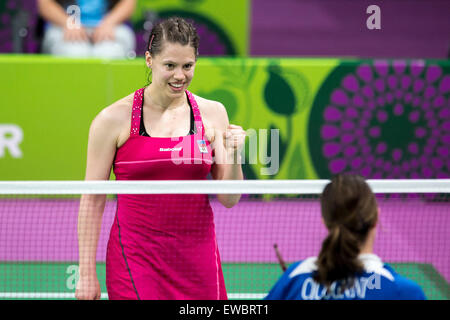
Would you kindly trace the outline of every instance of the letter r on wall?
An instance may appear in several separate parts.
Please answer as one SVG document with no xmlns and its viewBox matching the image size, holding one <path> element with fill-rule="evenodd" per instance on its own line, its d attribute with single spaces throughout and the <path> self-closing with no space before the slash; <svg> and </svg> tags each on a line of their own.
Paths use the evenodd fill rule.
<svg viewBox="0 0 450 320">
<path fill-rule="evenodd" d="M 23 132 L 21 128 L 17 125 L 11 124 L 0 124 L 0 158 L 3 158 L 5 155 L 5 150 L 7 149 L 13 158 L 22 158 L 22 152 L 19 147 L 19 145 L 23 139 Z"/>
</svg>

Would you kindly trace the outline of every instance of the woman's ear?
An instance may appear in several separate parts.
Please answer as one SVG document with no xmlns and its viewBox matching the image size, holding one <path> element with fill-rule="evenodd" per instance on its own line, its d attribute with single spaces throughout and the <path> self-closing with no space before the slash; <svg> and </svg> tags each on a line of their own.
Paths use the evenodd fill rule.
<svg viewBox="0 0 450 320">
<path fill-rule="evenodd" d="M 152 58 L 149 52 L 150 51 L 146 51 L 145 56 L 146 63 L 149 68 L 153 67 L 152 66 Z"/>
</svg>

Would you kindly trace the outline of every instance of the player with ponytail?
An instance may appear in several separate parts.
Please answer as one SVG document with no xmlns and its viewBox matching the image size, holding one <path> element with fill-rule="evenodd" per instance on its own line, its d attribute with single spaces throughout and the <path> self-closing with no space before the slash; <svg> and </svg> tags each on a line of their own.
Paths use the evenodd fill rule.
<svg viewBox="0 0 450 320">
<path fill-rule="evenodd" d="M 399 299 L 411 300 L 416 299 L 426 299 L 422 289 L 414 282 L 396 273 L 393 268 L 383 262 L 373 251 L 379 211 L 375 196 L 366 182 L 361 176 L 349 174 L 340 174 L 333 178 L 323 191 L 320 199 L 322 219 L 329 233 L 324 240 L 318 257 L 311 257 L 293 264 L 288 268 L 266 297 L 269 300 L 282 300 L 286 299 L 311 300 L 331 299 L 336 300 L 365 299 L 384 299 L 388 300 Z"/>
</svg>

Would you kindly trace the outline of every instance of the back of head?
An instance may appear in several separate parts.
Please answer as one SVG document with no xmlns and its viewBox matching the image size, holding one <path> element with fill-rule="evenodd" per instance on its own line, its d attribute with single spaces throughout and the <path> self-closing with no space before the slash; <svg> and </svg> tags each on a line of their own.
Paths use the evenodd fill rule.
<svg viewBox="0 0 450 320">
<path fill-rule="evenodd" d="M 363 272 L 363 267 L 361 263 L 358 259 L 361 247 L 365 242 L 370 230 L 376 225 L 378 214 L 376 199 L 369 186 L 361 176 L 349 174 L 336 175 L 332 180 L 325 188 L 321 196 L 321 210 L 323 219 L 329 233 L 323 243 L 317 262 L 318 269 L 314 277 L 317 282 L 329 287 L 335 280 L 342 280 L 341 288 L 342 290 L 352 285 L 352 280 L 356 273 Z"/>
<path fill-rule="evenodd" d="M 182 18 L 177 17 L 173 17 L 161 21 L 154 26 L 149 36 L 148 45 L 148 51 L 153 57 L 161 52 L 165 41 L 176 43 L 183 45 L 190 45 L 194 50 L 196 59 L 198 55 L 199 37 L 195 28 L 193 25 Z"/>
</svg>

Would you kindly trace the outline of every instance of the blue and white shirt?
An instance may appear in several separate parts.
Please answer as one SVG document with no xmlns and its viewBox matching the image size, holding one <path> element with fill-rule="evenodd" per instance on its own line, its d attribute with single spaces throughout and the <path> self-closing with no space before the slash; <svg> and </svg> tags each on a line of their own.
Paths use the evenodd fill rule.
<svg viewBox="0 0 450 320">
<path fill-rule="evenodd" d="M 328 293 L 326 287 L 314 281 L 313 276 L 317 268 L 316 264 L 317 258 L 313 257 L 292 264 L 281 277 L 265 298 L 267 300 L 353 300 L 357 299 L 370 300 L 425 300 L 426 296 L 419 285 L 412 281 L 396 273 L 391 266 L 384 264 L 378 256 L 374 254 L 362 254 L 358 256 L 364 267 L 364 272 L 356 277 L 353 286 L 341 292 L 338 281 L 332 284 Z"/>
<path fill-rule="evenodd" d="M 101 21 L 107 12 L 108 4 L 107 0 L 76 0 L 80 8 L 81 14 L 81 25 L 88 27 L 96 27 Z"/>
</svg>

